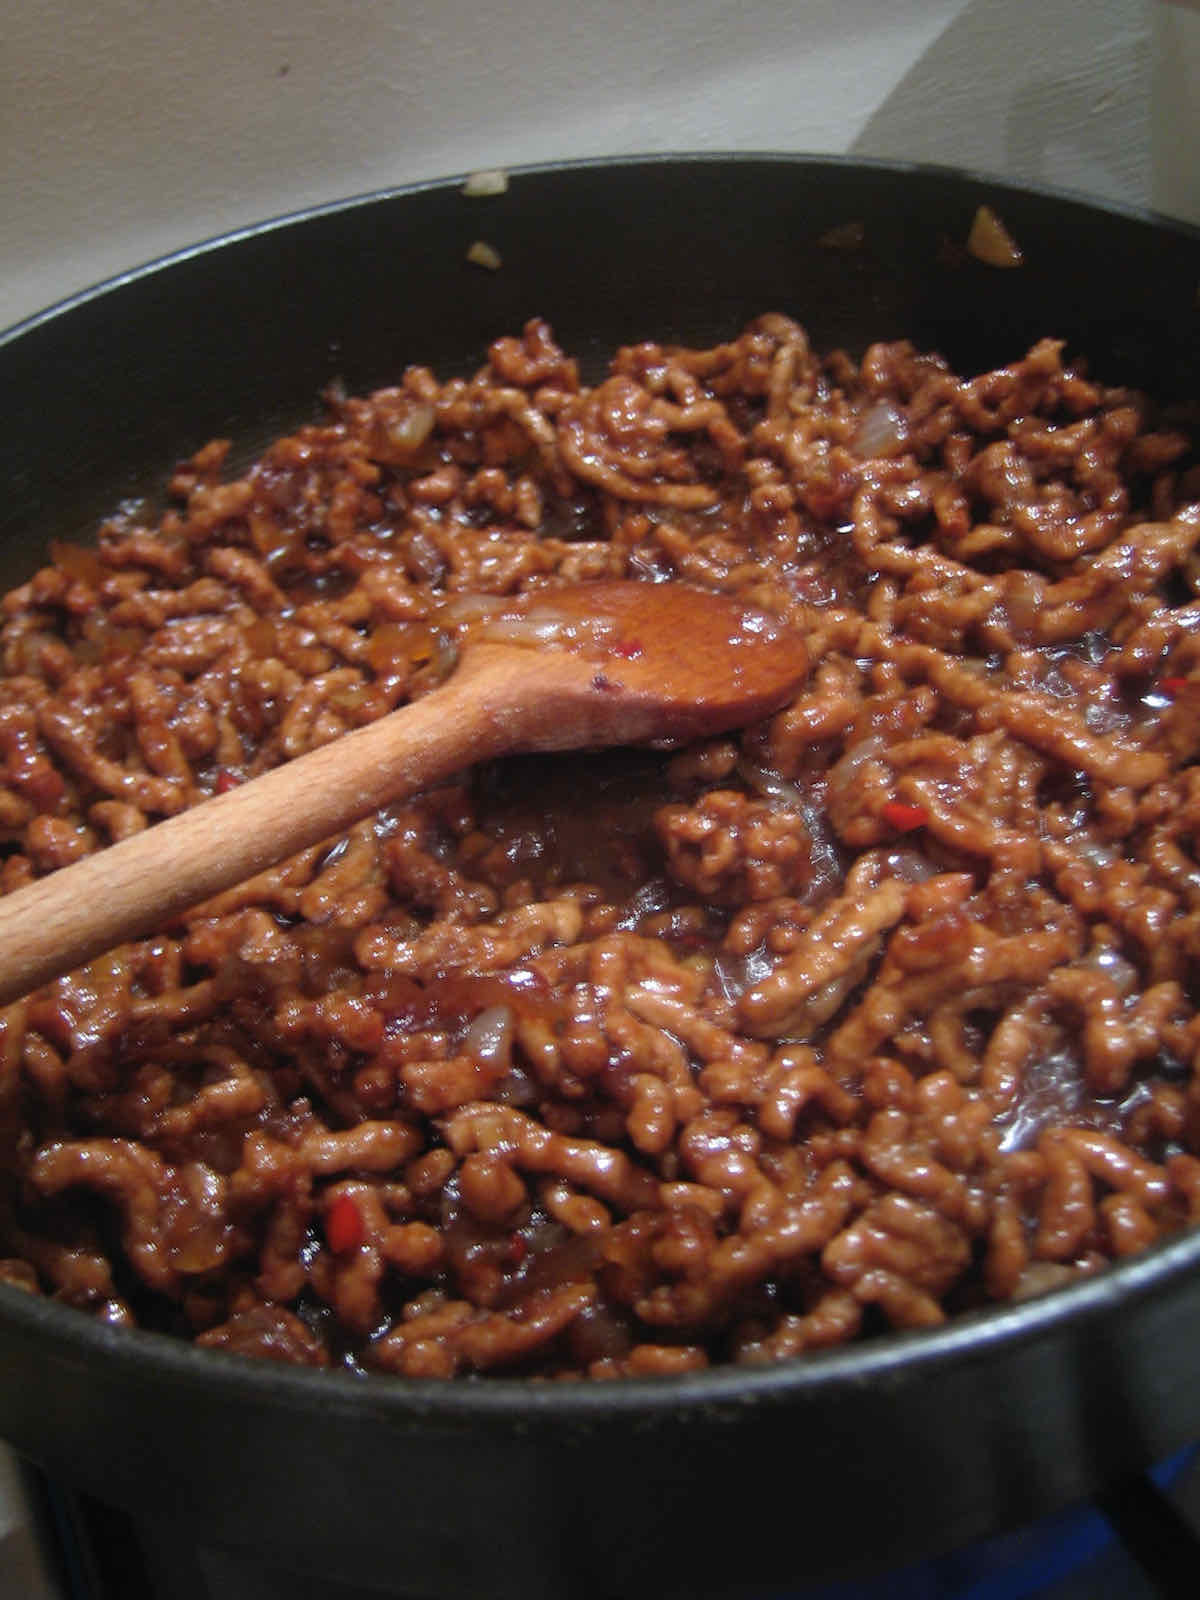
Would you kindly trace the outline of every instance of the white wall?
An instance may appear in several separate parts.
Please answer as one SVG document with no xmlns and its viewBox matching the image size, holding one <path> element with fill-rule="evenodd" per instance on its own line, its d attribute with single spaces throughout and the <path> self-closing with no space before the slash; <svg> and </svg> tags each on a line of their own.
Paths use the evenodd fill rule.
<svg viewBox="0 0 1200 1600">
<path fill-rule="evenodd" d="M 121 268 L 224 229 L 309 203 L 419 178 L 564 156 L 672 149 L 781 149 L 860 152 L 967 164 L 1200 215 L 1200 195 L 1190 156 L 1197 121 L 1189 100 L 1200 49 L 1198 0 L 740 0 L 204 0 L 0 0 L 0 327 Z"/>
</svg>

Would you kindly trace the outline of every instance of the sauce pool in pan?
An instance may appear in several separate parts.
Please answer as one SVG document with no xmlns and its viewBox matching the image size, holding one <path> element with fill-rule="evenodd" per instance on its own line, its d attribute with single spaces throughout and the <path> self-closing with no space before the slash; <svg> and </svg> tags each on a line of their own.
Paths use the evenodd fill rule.
<svg viewBox="0 0 1200 1600">
<path fill-rule="evenodd" d="M 1191 440 L 1135 393 L 1098 387 L 1049 339 L 1002 370 L 964 379 L 905 343 L 821 358 L 789 319 L 769 314 L 714 350 L 626 347 L 592 389 L 540 321 L 495 344 L 481 373 L 442 381 L 421 367 L 366 399 L 331 393 L 329 419 L 276 442 L 244 476 L 226 482 L 220 441 L 175 471 L 170 510 L 153 525 L 126 511 L 4 599 L 0 637 L 0 888 L 12 889 L 428 692 L 516 592 L 596 578 L 680 579 L 738 595 L 804 633 L 814 670 L 790 707 L 739 734 L 675 749 L 496 762 L 355 827 L 2 1012 L 3 1276 L 100 1316 L 271 1359 L 413 1375 L 625 1376 L 767 1361 L 1045 1291 L 1138 1250 L 1200 1218 L 1200 1097 L 1194 967 L 1200 948 L 1200 489 Z"/>
</svg>

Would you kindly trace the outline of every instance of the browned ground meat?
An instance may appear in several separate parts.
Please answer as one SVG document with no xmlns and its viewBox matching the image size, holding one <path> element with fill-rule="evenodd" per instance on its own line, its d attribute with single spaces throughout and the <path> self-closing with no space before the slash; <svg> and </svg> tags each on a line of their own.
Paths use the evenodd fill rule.
<svg viewBox="0 0 1200 1600">
<path fill-rule="evenodd" d="M 502 596 L 567 580 L 673 577 L 737 594 L 804 631 L 815 665 L 798 699 L 763 726 L 678 751 L 518 760 L 481 768 L 330 840 L 2 1012 L 3 1278 L 102 1315 L 261 1357 L 421 1376 L 495 1372 L 608 1378 L 771 1359 L 1036 1293 L 1098 1268 L 1200 1218 L 1200 1020 L 1193 1005 L 1200 946 L 1200 490 L 1186 437 L 1160 425 L 1141 396 L 1097 386 L 1046 340 L 1010 367 L 966 381 L 903 343 L 820 360 L 795 324 L 774 314 L 712 351 L 628 347 L 591 389 L 540 322 L 497 344 L 479 375 L 442 383 L 422 368 L 368 399 L 330 398 L 331 419 L 278 441 L 244 477 L 223 482 L 221 442 L 182 466 L 157 526 L 127 512 L 102 528 L 96 549 L 67 548 L 4 603 L 0 689 L 0 887 L 7 891 L 377 717 L 441 681 L 463 636 Z"/>
</svg>

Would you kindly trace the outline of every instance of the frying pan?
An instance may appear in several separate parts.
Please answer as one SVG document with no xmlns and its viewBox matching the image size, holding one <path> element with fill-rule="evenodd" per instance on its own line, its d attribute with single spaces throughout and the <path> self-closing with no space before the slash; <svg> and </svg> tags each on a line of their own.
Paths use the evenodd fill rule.
<svg viewBox="0 0 1200 1600">
<path fill-rule="evenodd" d="M 497 1379 L 446 1384 L 282 1368 L 106 1326 L 74 1310 L 0 1286 L 0 1434 L 65 1481 L 201 1542 L 252 1550 L 306 1572 L 421 1596 L 705 1595 L 751 1593 L 927 1555 L 1084 1497 L 1200 1435 L 1200 1234 L 1193 1233 L 1046 1298 L 768 1368 L 594 1385 Z M 0 440 L 0 580 L 27 576 L 48 538 L 80 535 L 125 497 L 154 495 L 173 462 L 214 435 L 232 435 L 244 460 L 271 436 L 318 412 L 320 390 L 337 377 L 353 391 L 394 380 L 409 361 L 449 374 L 481 363 L 489 340 L 540 313 L 593 373 L 617 344 L 652 337 L 708 344 L 769 309 L 795 315 L 820 349 L 907 336 L 968 372 L 1016 358 L 1040 335 L 1058 335 L 1102 377 L 1188 402 L 1200 367 L 1200 233 L 1160 218 L 946 170 L 826 159 L 710 157 L 577 164 L 516 172 L 505 196 L 469 201 L 450 183 L 369 196 L 256 227 L 141 269 L 23 324 L 0 343 L 0 381 L 9 412 Z M 1024 267 L 998 271 L 964 256 L 962 244 L 979 203 L 994 207 L 1025 252 Z M 490 273 L 465 260 L 475 238 L 492 243 L 504 264 Z M 863 225 L 858 248 L 836 248 L 849 222 Z"/>
</svg>

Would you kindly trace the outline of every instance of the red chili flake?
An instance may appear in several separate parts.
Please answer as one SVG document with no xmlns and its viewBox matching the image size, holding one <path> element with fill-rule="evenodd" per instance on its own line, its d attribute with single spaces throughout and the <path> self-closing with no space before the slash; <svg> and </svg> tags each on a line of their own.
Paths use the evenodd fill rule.
<svg viewBox="0 0 1200 1600">
<path fill-rule="evenodd" d="M 508 1249 L 508 1257 L 514 1266 L 520 1266 L 528 1254 L 528 1242 L 523 1234 L 515 1231 L 510 1237 Z"/>
<path fill-rule="evenodd" d="M 632 660 L 640 657 L 645 653 L 639 641 L 633 640 L 621 640 L 612 646 L 610 654 L 621 659 Z"/>
<path fill-rule="evenodd" d="M 241 784 L 243 780 L 228 769 L 222 768 L 218 774 L 215 785 L 215 793 L 224 794 Z"/>
<path fill-rule="evenodd" d="M 1169 696 L 1173 696 L 1185 689 L 1188 683 L 1188 678 L 1181 676 L 1165 676 L 1158 681 L 1157 687 L 1160 692 Z"/>
<path fill-rule="evenodd" d="M 364 1242 L 366 1231 L 362 1215 L 356 1202 L 349 1194 L 344 1193 L 337 1196 L 327 1210 L 324 1221 L 325 1236 L 331 1250 L 338 1254 L 346 1254 L 356 1249 Z"/>
<path fill-rule="evenodd" d="M 888 824 L 899 832 L 909 832 L 924 826 L 930 821 L 930 814 L 924 806 L 895 801 L 886 801 L 881 808 L 881 815 Z"/>
</svg>

